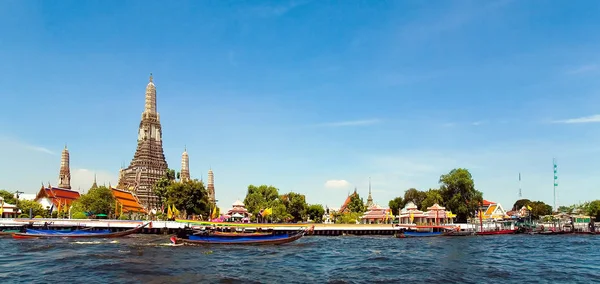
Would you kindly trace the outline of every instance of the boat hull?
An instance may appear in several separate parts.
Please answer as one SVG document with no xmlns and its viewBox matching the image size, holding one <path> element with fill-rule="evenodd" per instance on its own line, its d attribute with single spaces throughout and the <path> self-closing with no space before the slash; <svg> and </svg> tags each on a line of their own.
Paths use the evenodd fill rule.
<svg viewBox="0 0 600 284">
<path fill-rule="evenodd" d="M 59 238 L 117 238 L 126 236 L 140 232 L 143 228 L 149 225 L 150 223 L 145 224 L 125 231 L 110 233 L 103 232 L 99 233 L 88 232 L 84 233 L 78 232 L 80 233 L 42 233 L 13 233 L 12 236 L 15 239 L 36 239 Z M 37 230 L 37 232 L 45 230 Z"/>
<path fill-rule="evenodd" d="M 474 234 L 474 232 L 470 231 L 447 231 L 449 232 L 445 232 L 441 235 L 444 236 L 454 237 L 457 236 L 473 236 Z"/>
<path fill-rule="evenodd" d="M 505 230 L 489 231 L 477 232 L 476 235 L 498 235 L 515 234 L 517 231 L 517 229 L 508 229 L 510 230 Z"/>
<path fill-rule="evenodd" d="M 257 237 L 236 237 L 210 236 L 190 236 L 186 238 L 171 237 L 171 241 L 176 244 L 195 245 L 277 245 L 289 243 L 297 240 L 303 237 L 305 232 L 302 231 L 292 235 L 285 234 L 279 235 L 272 235 Z"/>
<path fill-rule="evenodd" d="M 211 235 L 217 236 L 228 237 L 261 237 L 273 235 L 273 233 L 241 233 L 219 232 L 211 232 Z"/>
<path fill-rule="evenodd" d="M 442 235 L 442 232 L 421 232 L 409 231 L 405 231 L 405 232 L 397 234 L 396 237 L 399 238 L 405 238 L 424 237 L 437 237 Z"/>
</svg>

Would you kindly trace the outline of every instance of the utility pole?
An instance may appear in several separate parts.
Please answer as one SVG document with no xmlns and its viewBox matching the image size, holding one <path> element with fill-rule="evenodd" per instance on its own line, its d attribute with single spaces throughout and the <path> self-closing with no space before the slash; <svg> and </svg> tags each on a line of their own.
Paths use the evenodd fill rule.
<svg viewBox="0 0 600 284">
<path fill-rule="evenodd" d="M 554 175 L 553 188 L 554 202 L 554 211 L 557 212 L 558 210 L 556 200 L 556 188 L 558 185 L 558 183 L 557 178 L 558 180 L 557 167 L 556 158 L 553 158 L 553 165 Z"/>
</svg>

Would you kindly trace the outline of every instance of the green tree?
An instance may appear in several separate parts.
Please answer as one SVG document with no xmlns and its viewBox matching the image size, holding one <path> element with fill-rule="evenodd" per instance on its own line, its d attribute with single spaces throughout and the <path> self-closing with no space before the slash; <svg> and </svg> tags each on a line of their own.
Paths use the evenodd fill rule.
<svg viewBox="0 0 600 284">
<path fill-rule="evenodd" d="M 171 169 L 168 169 L 165 173 L 163 177 L 162 177 L 153 185 L 152 189 L 153 193 L 157 196 L 160 207 L 161 206 L 165 204 L 167 196 L 168 187 L 175 182 L 175 170 Z"/>
<path fill-rule="evenodd" d="M 358 193 L 354 193 L 351 197 L 350 201 L 348 205 L 348 209 L 353 213 L 363 213 L 366 211 L 366 207 L 362 198 L 360 197 Z"/>
<path fill-rule="evenodd" d="M 186 214 L 196 214 L 206 216 L 210 216 L 210 203 L 208 197 L 208 193 L 202 181 L 194 180 L 181 183 L 183 182 L 175 182 L 168 186 L 166 195 L 168 204 L 175 205 L 176 209 L 181 211 L 184 210 Z"/>
<path fill-rule="evenodd" d="M 408 202 L 412 202 L 418 207 L 416 208 L 420 208 L 422 207 L 422 203 L 426 196 L 425 192 L 420 191 L 414 188 L 411 188 L 406 191 L 405 190 L 404 199 L 404 205 L 408 203 Z"/>
<path fill-rule="evenodd" d="M 358 212 L 351 212 L 349 213 L 343 213 L 335 217 L 335 223 L 338 224 L 355 224 L 360 221 L 361 216 L 362 218 L 362 213 Z"/>
<path fill-rule="evenodd" d="M 444 200 L 442 196 L 442 192 L 438 189 L 429 189 L 425 194 L 425 198 L 422 203 L 421 206 L 421 210 L 425 211 L 427 208 L 432 206 L 437 203 L 438 204 L 442 205 L 444 202 Z"/>
<path fill-rule="evenodd" d="M 591 217 L 596 219 L 597 221 L 600 220 L 600 200 L 595 200 L 591 202 L 590 202 L 586 209 L 586 214 L 587 214 Z"/>
<path fill-rule="evenodd" d="M 316 223 L 321 223 L 322 221 L 322 217 L 325 213 L 325 211 L 324 207 L 320 204 L 311 204 L 313 205 L 309 205 L 307 209 L 307 213 L 311 220 L 312 220 Z"/>
<path fill-rule="evenodd" d="M 524 206 L 526 206 L 532 202 L 528 199 L 518 199 L 514 204 L 512 208 L 513 211 L 517 211 L 521 209 Z"/>
<path fill-rule="evenodd" d="M 288 213 L 293 217 L 293 221 L 297 222 L 302 221 L 306 218 L 306 213 L 308 206 L 305 199 L 304 195 L 292 192 L 281 196 L 280 198 L 283 202 L 286 207 Z"/>
<path fill-rule="evenodd" d="M 37 202 L 29 200 L 19 200 L 18 205 L 18 209 L 21 210 L 22 214 L 26 214 L 29 216 L 30 212 L 30 208 L 32 211 L 32 215 L 30 216 L 38 216 L 36 215 L 44 216 L 48 216 L 49 214 L 48 210 L 44 209 L 41 204 Z"/>
<path fill-rule="evenodd" d="M 391 200 L 390 200 L 388 204 L 391 210 L 392 210 L 392 214 L 397 215 L 399 215 L 400 210 L 404 207 L 404 201 L 402 197 L 397 197 Z"/>
<path fill-rule="evenodd" d="M 256 218 L 259 214 L 260 210 L 272 207 L 278 204 L 274 204 L 275 200 L 279 200 L 279 190 L 272 186 L 262 185 L 258 186 L 250 185 L 248 187 L 246 196 L 244 200 L 244 203 L 249 212 L 253 214 L 252 219 Z"/>
<path fill-rule="evenodd" d="M 466 222 L 469 217 L 474 217 L 483 200 L 481 192 L 475 189 L 475 185 L 470 172 L 466 169 L 459 168 L 452 170 L 447 174 L 441 176 L 439 181 L 441 194 L 443 198 L 446 208 L 450 210 L 457 215 L 457 222 Z"/>
<path fill-rule="evenodd" d="M 72 205 L 71 214 L 74 214 L 79 212 L 86 213 L 91 214 L 89 215 L 105 214 L 109 215 L 115 211 L 115 200 L 111 190 L 105 186 L 101 186 L 95 189 L 91 189 L 85 194 L 81 195 L 79 199 L 75 200 Z"/>
<path fill-rule="evenodd" d="M 14 194 L 9 192 L 9 191 L 4 190 L 0 190 L 0 197 L 2 197 L 4 201 L 4 203 L 13 204 L 11 205 L 16 205 L 16 199 L 14 198 Z"/>
<path fill-rule="evenodd" d="M 530 213 L 533 219 L 538 219 L 543 216 L 550 215 L 551 215 L 553 211 L 551 206 L 541 201 L 535 201 L 531 202 L 524 206 L 530 206 L 531 208 Z"/>
</svg>

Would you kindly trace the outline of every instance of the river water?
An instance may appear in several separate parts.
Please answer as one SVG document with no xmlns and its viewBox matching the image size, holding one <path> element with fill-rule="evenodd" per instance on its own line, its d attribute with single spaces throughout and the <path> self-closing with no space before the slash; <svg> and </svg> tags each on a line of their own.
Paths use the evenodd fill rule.
<svg viewBox="0 0 600 284">
<path fill-rule="evenodd" d="M 397 239 L 390 237 L 371 237 L 351 236 L 329 237 L 309 236 L 287 245 L 254 247 L 233 246 L 191 247 L 169 245 L 168 236 L 137 235 L 115 240 L 26 240 L 0 239 L 0 283 L 328 283 L 525 283 L 598 283 L 600 279 L 600 236 L 537 236 L 525 235 L 470 237 L 448 237 Z"/>
</svg>

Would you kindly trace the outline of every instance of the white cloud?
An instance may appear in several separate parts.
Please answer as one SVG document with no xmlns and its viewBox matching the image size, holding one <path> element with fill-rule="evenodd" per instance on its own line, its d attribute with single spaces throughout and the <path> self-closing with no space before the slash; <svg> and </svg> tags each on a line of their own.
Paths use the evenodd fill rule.
<svg viewBox="0 0 600 284">
<path fill-rule="evenodd" d="M 351 187 L 351 183 L 345 180 L 327 180 L 324 185 L 326 188 L 333 189 L 344 189 L 349 188 Z"/>
<path fill-rule="evenodd" d="M 485 121 L 476 121 L 470 124 L 474 125 L 472 126 L 479 126 L 486 123 Z"/>
<path fill-rule="evenodd" d="M 74 190 L 79 190 L 79 189 L 83 192 L 87 192 L 92 185 L 94 180 L 94 175 L 96 175 L 97 184 L 100 186 L 104 185 L 108 186 L 110 183 L 112 186 L 116 186 L 118 181 L 117 173 L 111 173 L 103 170 L 95 171 L 87 169 L 79 168 L 71 168 L 71 188 Z"/>
<path fill-rule="evenodd" d="M 26 148 L 31 150 L 48 154 L 52 155 L 56 155 L 56 153 L 44 147 L 31 145 L 22 145 Z"/>
<path fill-rule="evenodd" d="M 320 124 L 320 126 L 333 127 L 355 126 L 364 126 L 376 124 L 381 122 L 381 120 L 379 119 L 366 119 L 368 120 L 363 120 L 345 121 L 328 123 Z"/>
<path fill-rule="evenodd" d="M 573 124 L 578 123 L 596 123 L 600 122 L 600 114 L 595 114 L 597 115 L 593 115 L 584 117 L 574 118 L 562 120 L 559 120 L 552 122 L 555 123 Z"/>
</svg>

